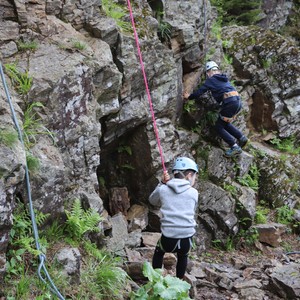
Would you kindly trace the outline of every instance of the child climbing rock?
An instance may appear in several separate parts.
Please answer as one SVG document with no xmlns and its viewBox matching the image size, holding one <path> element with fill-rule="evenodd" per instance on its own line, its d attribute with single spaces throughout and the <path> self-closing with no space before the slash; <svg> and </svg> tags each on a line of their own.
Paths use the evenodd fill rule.
<svg viewBox="0 0 300 300">
<path fill-rule="evenodd" d="M 247 144 L 248 140 L 246 136 L 241 131 L 235 127 L 232 123 L 237 113 L 241 110 L 242 106 L 241 99 L 238 93 L 230 83 L 226 75 L 221 73 L 217 64 L 213 61 L 206 62 L 206 69 L 207 79 L 201 87 L 190 95 L 186 91 L 183 95 L 184 99 L 197 99 L 201 95 L 208 91 L 211 91 L 213 97 L 220 105 L 220 109 L 219 116 L 215 125 L 216 130 L 220 137 L 231 147 L 225 151 L 225 157 L 232 157 L 238 155 L 242 152 L 242 148 Z"/>
<path fill-rule="evenodd" d="M 188 258 L 188 254 L 191 248 L 192 242 L 192 238 L 195 233 L 195 228 L 196 224 L 195 217 L 195 212 L 198 201 L 198 191 L 193 187 L 198 171 L 198 166 L 192 159 L 185 157 L 178 157 L 175 161 L 172 171 L 175 178 L 171 179 L 167 171 L 163 173 L 162 180 L 151 194 L 148 201 L 153 205 L 160 206 L 160 210 L 162 214 L 161 223 L 161 230 L 162 234 L 160 239 L 157 244 L 152 261 L 153 268 L 162 268 L 164 254 L 167 252 L 177 254 L 176 277 L 183 278 L 186 270 Z"/>
</svg>

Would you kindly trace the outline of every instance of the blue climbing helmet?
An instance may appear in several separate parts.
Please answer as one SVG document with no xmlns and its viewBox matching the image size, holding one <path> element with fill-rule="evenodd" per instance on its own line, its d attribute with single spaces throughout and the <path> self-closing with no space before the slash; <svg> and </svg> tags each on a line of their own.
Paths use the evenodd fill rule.
<svg viewBox="0 0 300 300">
<path fill-rule="evenodd" d="M 196 171 L 194 172 L 198 173 L 198 167 L 194 160 L 191 159 L 186 157 L 180 157 L 176 158 L 173 168 L 172 167 L 172 172 L 174 172 L 176 170 L 180 171 L 191 170 Z"/>
</svg>

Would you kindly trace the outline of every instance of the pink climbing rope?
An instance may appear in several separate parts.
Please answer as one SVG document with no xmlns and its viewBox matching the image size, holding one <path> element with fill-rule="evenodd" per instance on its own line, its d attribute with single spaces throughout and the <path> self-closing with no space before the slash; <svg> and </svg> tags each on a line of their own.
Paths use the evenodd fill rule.
<svg viewBox="0 0 300 300">
<path fill-rule="evenodd" d="M 149 104 L 152 117 L 153 125 L 156 138 L 160 155 L 162 165 L 164 173 L 166 170 L 163 155 L 162 149 L 159 136 L 154 112 L 150 92 L 146 75 L 144 65 L 140 48 L 138 36 L 136 30 L 135 23 L 132 11 L 130 0 L 127 0 L 128 7 L 130 15 L 130 17 L 133 29 L 136 43 L 137 50 L 139 57 L 141 67 L 143 76 Z"/>
</svg>

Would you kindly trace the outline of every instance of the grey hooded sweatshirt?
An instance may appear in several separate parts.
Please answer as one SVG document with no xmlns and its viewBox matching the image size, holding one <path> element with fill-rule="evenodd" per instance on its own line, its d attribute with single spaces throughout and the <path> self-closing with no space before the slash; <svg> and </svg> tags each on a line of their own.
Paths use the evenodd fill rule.
<svg viewBox="0 0 300 300">
<path fill-rule="evenodd" d="M 198 201 L 198 191 L 190 185 L 189 181 L 185 179 L 181 179 L 173 178 L 165 184 L 159 184 L 152 193 L 149 198 L 150 203 L 155 206 L 160 206 L 160 210 L 162 214 L 161 221 L 161 230 L 163 235 L 170 238 L 175 238 L 179 239 L 193 236 L 195 232 L 195 228 L 196 224 L 194 216 Z"/>
</svg>

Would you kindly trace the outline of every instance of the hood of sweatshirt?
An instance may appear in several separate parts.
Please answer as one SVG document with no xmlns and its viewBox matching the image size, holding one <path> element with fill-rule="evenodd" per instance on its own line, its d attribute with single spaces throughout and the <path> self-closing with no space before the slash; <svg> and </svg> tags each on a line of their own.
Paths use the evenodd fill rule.
<svg viewBox="0 0 300 300">
<path fill-rule="evenodd" d="M 175 192 L 175 193 L 179 194 L 184 192 L 188 189 L 191 188 L 191 185 L 189 181 L 185 179 L 182 179 L 174 178 L 170 180 L 165 184 Z"/>
<path fill-rule="evenodd" d="M 227 82 L 229 81 L 228 77 L 224 74 L 216 74 L 212 76 L 214 77 L 213 78 L 217 79 L 218 81 Z"/>
</svg>

